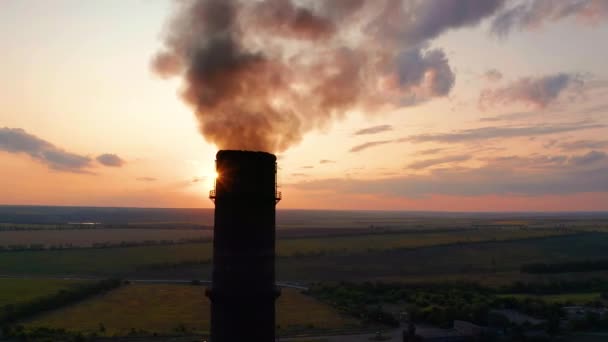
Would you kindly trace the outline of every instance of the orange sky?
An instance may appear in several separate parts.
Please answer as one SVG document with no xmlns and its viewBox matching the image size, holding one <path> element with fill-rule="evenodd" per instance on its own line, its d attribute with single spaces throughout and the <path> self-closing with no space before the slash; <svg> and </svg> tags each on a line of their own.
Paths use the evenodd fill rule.
<svg viewBox="0 0 608 342">
<path fill-rule="evenodd" d="M 608 210 L 608 77 L 605 66 L 608 48 L 601 43 L 608 37 L 607 12 L 600 6 L 592 24 L 574 13 L 559 20 L 538 18 L 537 25 L 514 28 L 509 35 L 498 36 L 490 31 L 498 11 L 476 24 L 450 27 L 427 41 L 425 49 L 442 49 L 456 80 L 448 94 L 430 98 L 413 105 L 396 106 L 374 115 L 353 107 L 342 118 L 305 134 L 303 140 L 279 154 L 279 179 L 284 198 L 279 208 L 480 211 L 557 211 Z M 0 39 L 3 43 L 3 60 L 0 64 L 0 204 L 166 207 L 212 207 L 207 195 L 212 183 L 216 147 L 201 136 L 191 108 L 179 99 L 180 79 L 162 80 L 150 70 L 150 61 L 162 44 L 160 37 L 171 11 L 171 1 L 107 2 L 5 0 L 0 3 Z M 96 159 L 103 154 L 115 155 L 117 165 L 107 162 Z"/>
</svg>

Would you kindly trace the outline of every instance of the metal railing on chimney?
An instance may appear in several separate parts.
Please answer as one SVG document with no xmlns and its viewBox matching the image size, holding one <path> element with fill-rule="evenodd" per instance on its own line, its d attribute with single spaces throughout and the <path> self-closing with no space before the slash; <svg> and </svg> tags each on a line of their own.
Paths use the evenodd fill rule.
<svg viewBox="0 0 608 342">
<path fill-rule="evenodd" d="M 275 203 L 278 203 L 282 198 L 282 192 L 278 191 L 275 191 Z M 213 189 L 209 191 L 209 198 L 213 201 L 215 201 L 216 197 L 216 191 L 217 190 Z"/>
</svg>

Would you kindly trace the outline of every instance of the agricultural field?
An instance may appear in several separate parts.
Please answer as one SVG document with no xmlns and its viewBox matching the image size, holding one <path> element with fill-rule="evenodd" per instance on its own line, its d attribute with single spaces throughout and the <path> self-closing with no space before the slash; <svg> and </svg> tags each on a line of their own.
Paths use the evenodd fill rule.
<svg viewBox="0 0 608 342">
<path fill-rule="evenodd" d="M 96 244 L 119 244 L 123 242 L 167 241 L 174 241 L 200 239 L 211 239 L 212 235 L 212 230 L 193 229 L 130 229 L 126 228 L 118 229 L 95 228 L 90 229 L 50 230 L 24 230 L 0 231 L 0 246 L 8 247 L 18 245 L 23 246 L 40 245 L 48 247 L 57 246 L 91 247 Z"/>
<path fill-rule="evenodd" d="M 335 237 L 292 239 L 285 239 L 277 241 L 277 252 L 279 256 L 290 256 L 324 254 L 347 254 L 395 249 L 414 248 L 465 243 L 470 243 L 488 241 L 502 241 L 538 238 L 574 234 L 575 231 L 559 229 L 532 229 L 510 228 L 487 228 L 483 229 L 467 229 L 443 231 L 427 231 L 382 233 Z"/>
<path fill-rule="evenodd" d="M 206 263 L 212 258 L 212 243 L 189 243 L 176 245 L 142 246 L 131 247 L 36 251 L 0 252 L 0 272 L 5 275 L 11 274 L 32 275 L 44 274 L 77 275 L 123 275 L 153 266 L 172 266 L 187 263 Z M 353 236 L 340 236 L 321 238 L 278 239 L 277 244 L 277 256 L 282 257 L 290 257 L 362 254 L 400 249 L 408 249 L 479 242 L 503 241 L 562 236 L 573 233 L 569 231 L 555 230 L 526 230 L 510 228 L 465 230 L 442 232 L 412 232 L 365 234 Z M 46 234 L 46 231 L 33 231 L 24 233 L 39 234 Z"/>
<path fill-rule="evenodd" d="M 419 277 L 417 278 L 431 277 L 440 281 L 455 274 L 465 278 L 491 277 L 495 273 L 507 272 L 517 277 L 522 264 L 530 262 L 543 262 L 543 260 L 551 260 L 557 262 L 561 260 L 582 260 L 602 257 L 606 255 L 605 247 L 608 243 L 608 233 L 591 233 L 579 235 L 549 237 L 541 239 L 473 243 L 464 245 L 437 246 L 411 249 L 397 249 L 345 255 L 325 255 L 296 258 L 281 258 L 277 260 L 277 272 L 281 279 L 297 280 L 303 282 L 320 280 L 329 281 L 378 279 Z M 535 277 L 535 279 L 549 278 L 545 276 Z M 512 277 L 511 281 L 520 280 Z"/>
<path fill-rule="evenodd" d="M 72 287 L 83 283 L 84 281 L 49 279 L 18 279 L 0 278 L 0 308 L 9 305 L 14 305 L 23 303 L 54 294 L 61 290 L 68 289 Z"/>
<path fill-rule="evenodd" d="M 444 282 L 448 281 L 477 282 L 489 285 L 509 284 L 515 281 L 546 281 L 608 277 L 608 272 L 588 272 L 572 274 L 529 274 L 520 272 L 520 267 L 524 264 L 531 262 L 570 260 L 586 260 L 605 256 L 605 247 L 608 243 L 608 233 L 589 233 L 587 234 L 569 235 L 532 239 L 470 243 L 399 249 L 375 250 L 353 253 L 330 253 L 276 258 L 277 280 L 305 283 L 321 281 L 371 281 L 375 280 L 405 282 Z M 138 272 L 137 277 L 184 279 L 208 279 L 211 271 L 211 264 L 194 264 L 170 265 Z"/>
<path fill-rule="evenodd" d="M 135 271 L 140 267 L 147 265 L 179 263 L 185 261 L 205 261 L 210 259 L 211 253 L 211 244 L 206 243 L 198 244 L 169 245 L 157 246 L 144 246 L 120 248 L 82 249 L 61 250 L 5 252 L 0 253 L 0 271 L 5 275 L 85 275 L 98 276 L 123 275 Z"/>
<path fill-rule="evenodd" d="M 306 210 L 282 210 L 279 205 L 277 212 L 277 226 L 279 230 L 308 229 L 367 229 L 424 230 L 433 229 L 492 228 L 501 227 L 554 228 L 559 227 L 589 229 L 608 226 L 608 213 L 561 213 L 557 214 L 539 213 L 459 213 L 433 212 L 364 211 Z M 14 226 L 35 229 L 54 229 L 58 226 L 82 223 L 96 223 L 103 227 L 105 225 L 173 228 L 193 225 L 205 227 L 213 227 L 213 209 L 206 208 L 190 209 L 113 208 L 93 207 L 55 207 L 33 206 L 0 206 L 0 230 Z"/>
<path fill-rule="evenodd" d="M 25 324 L 30 327 L 41 327 L 62 328 L 73 332 L 96 333 L 109 336 L 127 334 L 134 330 L 140 332 L 165 334 L 174 332 L 207 333 L 209 326 L 210 304 L 204 293 L 204 287 L 187 285 L 136 285 L 127 285 L 108 293 L 65 308 L 47 313 Z M 330 307 L 292 289 L 284 289 L 277 303 L 277 324 L 283 332 L 304 327 L 326 330 L 360 327 L 359 322 L 352 318 L 343 316 Z"/>
</svg>

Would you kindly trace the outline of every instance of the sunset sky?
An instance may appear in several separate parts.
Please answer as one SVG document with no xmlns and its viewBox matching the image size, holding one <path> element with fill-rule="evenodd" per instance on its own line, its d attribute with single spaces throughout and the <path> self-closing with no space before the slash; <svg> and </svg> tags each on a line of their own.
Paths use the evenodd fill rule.
<svg viewBox="0 0 608 342">
<path fill-rule="evenodd" d="M 557 211 L 608 210 L 608 3 L 603 0 L 410 1 L 374 0 L 375 4 L 405 3 L 394 16 L 363 7 L 349 17 L 337 10 L 328 15 L 324 6 L 312 7 L 311 12 L 335 25 L 329 38 L 289 36 L 287 54 L 309 53 L 302 60 L 318 60 L 319 51 L 311 51 L 308 46 L 347 44 L 356 70 L 372 71 L 347 86 L 358 87 L 358 97 L 331 109 L 322 120 L 314 114 L 327 93 L 313 92 L 297 105 L 293 115 L 303 120 L 298 132 L 302 136 L 282 145 L 272 145 L 279 158 L 279 178 L 283 199 L 278 208 L 479 211 Z M 169 79 L 151 66 L 156 56 L 167 51 L 166 36 L 177 5 L 165 0 L 1 0 L 0 9 L 0 204 L 165 207 L 213 207 L 207 193 L 213 184 L 214 160 L 220 138 L 201 135 L 201 121 L 191 103 L 183 100 L 184 81 L 180 75 Z M 258 24 L 242 40 L 254 47 L 267 43 L 263 35 L 289 35 Z M 382 18 L 381 33 L 359 23 L 367 18 Z M 306 87 L 308 79 L 295 77 L 290 91 Z M 285 107 L 287 89 L 279 89 L 275 105 Z M 373 59 L 372 48 L 394 58 Z M 302 0 L 293 5 L 306 7 L 311 1 Z M 276 5 L 287 0 L 268 0 Z M 340 91 L 325 87 L 323 92 Z"/>
</svg>

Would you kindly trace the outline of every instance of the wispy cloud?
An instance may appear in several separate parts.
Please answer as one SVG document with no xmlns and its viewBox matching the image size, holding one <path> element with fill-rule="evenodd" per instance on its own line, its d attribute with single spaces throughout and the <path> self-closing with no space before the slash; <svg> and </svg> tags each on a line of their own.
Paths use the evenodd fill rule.
<svg viewBox="0 0 608 342">
<path fill-rule="evenodd" d="M 578 140 L 576 141 L 566 142 L 559 144 L 559 147 L 564 150 L 568 151 L 588 149 L 599 149 L 608 148 L 608 140 Z"/>
<path fill-rule="evenodd" d="M 532 112 L 513 112 L 515 113 L 510 113 L 489 117 L 483 117 L 478 120 L 481 122 L 489 122 L 506 121 L 522 119 L 526 119 L 529 118 L 535 114 Z"/>
<path fill-rule="evenodd" d="M 392 140 L 382 140 L 380 141 L 372 141 L 368 142 L 355 146 L 350 149 L 350 152 L 360 152 L 364 150 L 369 148 L 386 144 L 391 143 L 394 141 Z"/>
<path fill-rule="evenodd" d="M 570 157 L 554 156 L 517 157 L 488 160 L 485 166 L 477 168 L 438 169 L 423 175 L 409 175 L 397 177 L 377 179 L 350 179 L 342 178 L 305 181 L 289 185 L 304 190 L 320 190 L 330 187 L 335 191 L 347 194 L 368 194 L 385 196 L 417 198 L 432 195 L 476 196 L 483 195 L 519 195 L 532 196 L 556 194 L 570 194 L 588 192 L 608 192 L 608 160 L 605 155 L 593 153 L 591 154 Z M 526 169 L 521 167 L 527 165 Z"/>
<path fill-rule="evenodd" d="M 432 149 L 428 149 L 419 151 L 415 154 L 422 155 L 431 155 L 436 154 L 446 149 L 442 148 L 434 148 Z"/>
<path fill-rule="evenodd" d="M 559 73 L 535 78 L 529 77 L 522 78 L 509 84 L 504 87 L 498 88 L 487 88 L 483 90 L 480 95 L 479 102 L 480 107 L 485 108 L 500 105 L 510 104 L 516 102 L 534 106 L 538 108 L 544 108 L 557 99 L 561 94 L 567 90 L 580 91 L 584 83 L 582 77 L 576 74 Z"/>
<path fill-rule="evenodd" d="M 115 154 L 101 154 L 103 155 L 99 155 L 96 159 L 100 164 L 110 167 L 122 167 L 126 162 L 117 155 Z"/>
<path fill-rule="evenodd" d="M 51 143 L 26 132 L 25 130 L 18 128 L 11 128 L 5 127 L 0 129 L 0 150 L 17 154 L 26 154 L 35 160 L 42 163 L 55 170 L 80 173 L 85 172 L 87 168 L 91 166 L 91 157 L 69 152 L 57 147 Z"/>
<path fill-rule="evenodd" d="M 335 161 L 333 160 L 323 159 L 318 162 L 321 164 L 328 164 L 335 163 Z"/>
<path fill-rule="evenodd" d="M 491 28 L 492 32 L 500 36 L 504 36 L 510 33 L 514 29 L 527 30 L 536 28 L 542 26 L 545 22 L 552 21 L 557 21 L 569 17 L 577 17 L 581 22 L 593 23 L 608 17 L 608 3 L 604 0 L 561 0 L 557 1 L 545 0 L 525 0 L 527 1 L 513 2 L 515 5 L 506 8 L 498 13 L 491 24 Z"/>
<path fill-rule="evenodd" d="M 484 79 L 490 82 L 496 82 L 500 81 L 503 77 L 503 74 L 499 71 L 496 69 L 489 69 L 491 70 L 487 70 L 483 75 Z"/>
<path fill-rule="evenodd" d="M 583 166 L 599 163 L 598 162 L 604 161 L 607 159 L 607 155 L 605 152 L 597 151 L 590 151 L 590 152 L 586 154 L 581 156 L 577 156 L 573 157 L 570 159 L 571 163 L 576 165 Z"/>
<path fill-rule="evenodd" d="M 138 177 L 137 179 L 138 181 L 147 182 L 153 182 L 157 181 L 157 178 L 151 177 Z"/>
<path fill-rule="evenodd" d="M 558 133 L 569 132 L 606 127 L 606 125 L 586 122 L 575 122 L 573 123 L 568 123 L 549 125 L 521 126 L 492 126 L 460 130 L 447 133 L 424 134 L 416 135 L 400 139 L 403 142 L 412 142 L 416 143 L 429 142 L 452 143 L 459 143 L 480 140 L 503 138 L 533 137 Z"/>
<path fill-rule="evenodd" d="M 377 125 L 379 126 L 375 126 L 362 129 L 355 132 L 354 135 L 362 135 L 377 134 L 383 132 L 390 131 L 394 128 L 390 125 Z"/>
<path fill-rule="evenodd" d="M 471 159 L 471 156 L 467 155 L 456 155 L 452 156 L 448 156 L 436 158 L 417 161 L 409 164 L 406 168 L 415 169 L 422 169 L 427 168 L 433 166 L 445 164 L 449 163 L 466 161 Z"/>
</svg>

